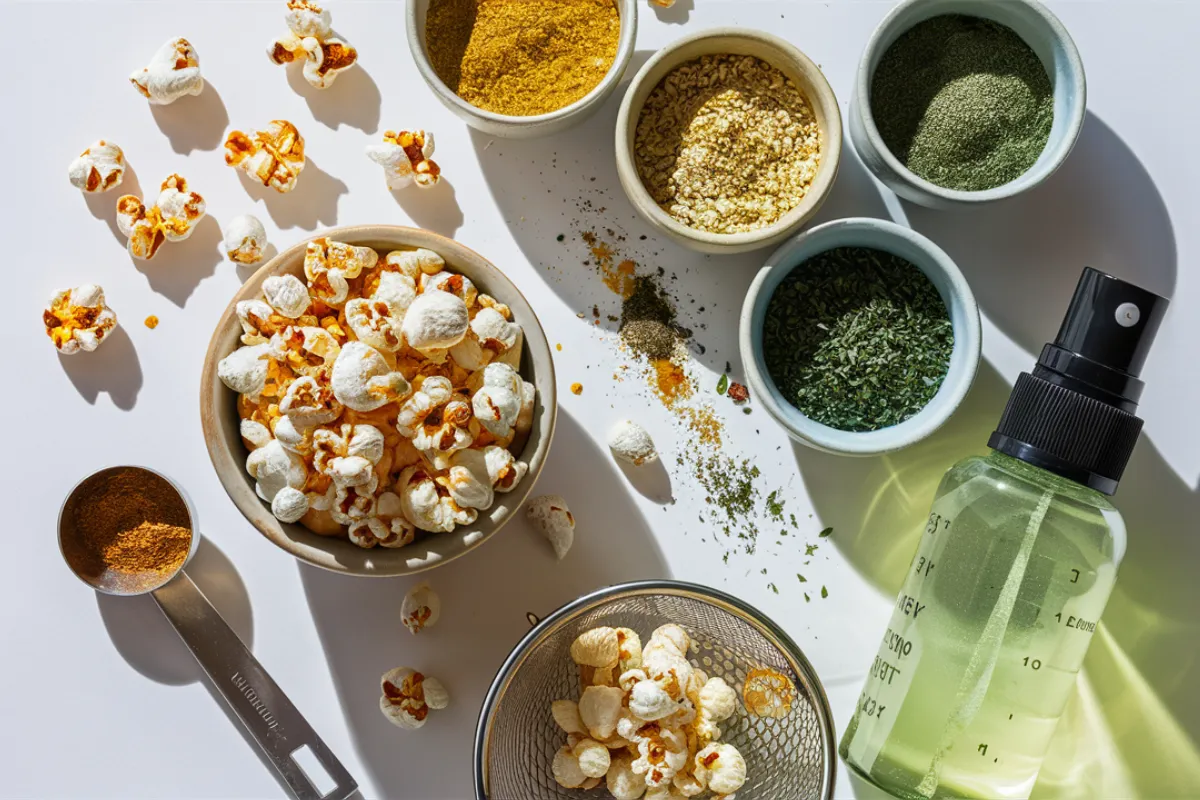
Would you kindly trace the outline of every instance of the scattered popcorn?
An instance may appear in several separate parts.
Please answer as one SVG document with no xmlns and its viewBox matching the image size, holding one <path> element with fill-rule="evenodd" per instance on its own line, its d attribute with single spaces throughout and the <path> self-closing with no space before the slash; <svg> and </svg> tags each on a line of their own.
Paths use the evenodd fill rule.
<svg viewBox="0 0 1200 800">
<path fill-rule="evenodd" d="M 697 780 L 717 795 L 730 795 L 738 791 L 747 780 L 747 769 L 743 756 L 733 745 L 721 743 L 711 743 L 695 755 L 695 772 Z"/>
<path fill-rule="evenodd" d="M 743 685 L 743 701 L 748 710 L 757 716 L 772 718 L 781 718 L 790 713 L 796 694 L 795 687 L 788 676 L 769 668 L 756 668 L 748 674 Z"/>
<path fill-rule="evenodd" d="M 69 165 L 68 174 L 71 184 L 78 189 L 87 193 L 96 193 L 105 192 L 119 185 L 123 179 L 125 168 L 125 160 L 121 148 L 114 143 L 101 139 L 89 146 Z"/>
<path fill-rule="evenodd" d="M 465 336 L 470 321 L 466 305 L 461 298 L 444 291 L 434 290 L 420 295 L 412 302 L 404 316 L 402 330 L 408 345 L 419 351 L 428 351 L 446 349 L 454 346 Z"/>
<path fill-rule="evenodd" d="M 151 104 L 160 105 L 169 104 L 186 95 L 199 95 L 203 91 L 204 81 L 200 72 L 198 54 L 188 40 L 182 37 L 168 41 L 157 50 L 148 66 L 134 72 L 129 79 Z"/>
<path fill-rule="evenodd" d="M 631 420 L 626 419 L 619 422 L 609 431 L 608 441 L 609 447 L 616 456 L 622 460 L 637 466 L 652 462 L 659 457 L 652 439 L 645 429 Z"/>
<path fill-rule="evenodd" d="M 293 275 L 267 277 L 263 283 L 263 292 L 266 303 L 279 314 L 290 319 L 296 319 L 305 313 L 312 301 L 303 281 Z"/>
<path fill-rule="evenodd" d="M 131 255 L 139 259 L 151 259 L 164 241 L 181 241 L 187 239 L 201 219 L 205 216 L 206 206 L 204 199 L 197 193 L 188 191 L 186 179 L 174 173 L 162 183 L 160 193 L 153 206 L 147 208 L 140 199 L 132 195 L 125 195 L 119 198 L 117 204 L 117 220 L 119 229 L 128 239 L 128 248 Z"/>
<path fill-rule="evenodd" d="M 547 495 L 535 498 L 529 502 L 526 511 L 527 517 L 534 526 L 551 544 L 558 559 L 563 559 L 572 546 L 574 537 L 575 521 L 564 499 L 555 495 Z"/>
<path fill-rule="evenodd" d="M 238 168 L 265 187 L 270 187 L 283 194 L 294 189 L 300 173 L 305 165 L 304 140 L 295 126 L 286 120 L 272 120 L 264 130 L 254 132 L 252 136 L 237 130 L 230 132 L 225 143 L 225 160 L 227 165 Z"/>
<path fill-rule="evenodd" d="M 427 700 L 427 684 L 432 690 L 430 694 L 436 695 L 436 700 L 449 700 L 444 688 L 432 678 L 427 678 L 421 673 L 406 667 L 400 667 L 391 670 L 383 675 L 381 679 L 382 694 L 380 700 L 381 711 L 391 722 L 399 727 L 411 730 L 418 729 L 425 724 L 429 709 L 433 707 Z"/>
<path fill-rule="evenodd" d="M 265 226 L 253 215 L 241 215 L 230 219 L 225 228 L 223 246 L 230 261 L 248 265 L 257 263 L 262 260 L 264 250 L 267 244 Z"/>
<path fill-rule="evenodd" d="M 278 65 L 286 64 L 301 58 L 305 59 L 303 75 L 314 88 L 323 89 L 331 85 L 339 74 L 356 64 L 357 54 L 355 48 L 333 34 L 330 13 L 311 0 L 287 0 L 288 12 L 285 18 L 289 29 L 288 33 L 272 41 L 268 49 L 268 54 L 272 61 Z"/>
<path fill-rule="evenodd" d="M 440 597 L 428 584 L 423 582 L 413 587 L 406 593 L 401 606 L 401 616 L 404 625 L 413 635 L 435 625 L 440 618 L 441 604 Z"/>
<path fill-rule="evenodd" d="M 43 312 L 43 320 L 46 332 L 60 353 L 67 355 L 75 354 L 81 350 L 88 352 L 94 351 L 117 326 L 117 316 L 106 304 L 102 287 L 92 284 L 85 284 L 78 287 L 57 292 Z"/>
<path fill-rule="evenodd" d="M 419 130 L 415 131 L 385 132 L 382 144 L 370 144 L 366 150 L 367 156 L 383 168 L 388 188 L 394 190 L 405 188 L 413 183 L 422 188 L 430 188 L 440 181 L 440 167 L 431 158 L 434 151 L 434 139 L 432 133 Z"/>
</svg>

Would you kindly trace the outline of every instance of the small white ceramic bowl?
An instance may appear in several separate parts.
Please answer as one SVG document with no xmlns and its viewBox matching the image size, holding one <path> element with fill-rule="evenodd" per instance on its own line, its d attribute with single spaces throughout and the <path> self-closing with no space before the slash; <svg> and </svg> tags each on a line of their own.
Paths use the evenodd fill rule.
<svg viewBox="0 0 1200 800">
<path fill-rule="evenodd" d="M 782 39 L 767 33 L 736 27 L 722 27 L 701 31 L 681 39 L 659 50 L 635 75 L 622 101 L 616 126 L 616 152 L 618 173 L 622 187 L 636 209 L 656 229 L 683 245 L 702 252 L 721 254 L 737 253 L 776 245 L 794 233 L 817 213 L 827 197 L 838 173 L 842 143 L 842 119 L 837 99 L 828 81 L 818 66 L 801 51 Z M 822 157 L 814 181 L 800 204 L 775 223 L 754 231 L 732 234 L 715 234 L 694 229 L 675 220 L 656 203 L 641 181 L 634 160 L 634 143 L 637 124 L 646 99 L 663 78 L 681 64 L 704 55 L 733 54 L 754 56 L 774 66 L 800 87 L 812 105 L 822 138 Z"/>
<path fill-rule="evenodd" d="M 574 103 L 551 113 L 531 116 L 504 115 L 480 109 L 461 98 L 443 82 L 434 69 L 426 51 L 425 34 L 426 16 L 431 0 L 407 0 L 407 37 L 414 62 L 427 84 L 446 107 L 470 126 L 490 135 L 505 138 L 534 138 L 559 133 L 582 122 L 593 114 L 616 89 L 634 52 L 637 28 L 637 0 L 614 0 L 619 14 L 621 26 L 616 57 L 602 81 L 589 93 Z"/>
<path fill-rule="evenodd" d="M 1075 44 L 1061 21 L 1038 0 L 1008 0 L 988 3 L 977 0 L 906 0 L 891 11 L 878 26 L 864 51 L 857 74 L 849 115 L 850 138 L 856 151 L 869 170 L 899 196 L 924 206 L 943 209 L 971 206 L 1014 196 L 1041 184 L 1061 166 L 1073 148 L 1082 129 L 1086 110 L 1086 84 L 1083 64 Z M 886 147 L 874 122 L 870 104 L 871 83 L 879 61 L 893 43 L 913 26 L 930 18 L 949 14 L 959 14 L 989 19 L 1011 28 L 1030 46 L 1044 64 L 1054 89 L 1054 120 L 1047 145 L 1034 165 L 1016 180 L 990 190 L 970 192 L 943 188 L 910 172 Z"/>
<path fill-rule="evenodd" d="M 981 352 L 981 329 L 978 305 L 966 280 L 950 257 L 929 239 L 912 230 L 887 221 L 871 218 L 849 218 L 826 223 L 796 236 L 773 253 L 751 284 L 741 312 L 739 338 L 740 352 L 751 394 L 794 440 L 826 452 L 845 455 L 870 456 L 897 450 L 924 439 L 940 427 L 958 408 L 974 380 Z M 954 344 L 947 374 L 939 390 L 924 409 L 898 425 L 867 432 L 843 431 L 809 419 L 782 396 L 770 375 L 763 358 L 763 327 L 769 301 L 785 277 L 814 255 L 843 246 L 867 247 L 894 254 L 914 264 L 930 279 L 948 309 L 954 333 Z"/>
</svg>

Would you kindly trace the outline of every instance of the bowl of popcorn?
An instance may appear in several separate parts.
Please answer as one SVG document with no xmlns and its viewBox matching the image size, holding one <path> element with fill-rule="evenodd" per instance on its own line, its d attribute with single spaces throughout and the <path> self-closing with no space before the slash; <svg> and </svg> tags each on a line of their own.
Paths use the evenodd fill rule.
<svg viewBox="0 0 1200 800">
<path fill-rule="evenodd" d="M 474 767 L 477 800 L 517 797 L 530 800 L 611 797 L 617 800 L 754 797 L 776 800 L 822 800 L 833 796 L 836 767 L 833 718 L 817 675 L 796 644 L 762 613 L 730 595 L 700 585 L 661 580 L 616 585 L 585 596 L 549 615 L 522 639 L 500 669 L 484 701 L 477 728 Z"/>
<path fill-rule="evenodd" d="M 209 453 L 223 486 L 240 511 L 266 538 L 303 561 L 335 571 L 368 576 L 405 575 L 433 567 L 469 552 L 497 531 L 523 502 L 543 466 L 553 434 L 556 410 L 555 378 L 549 346 L 536 316 L 522 294 L 499 269 L 463 245 L 427 231 L 391 225 L 339 228 L 281 252 L 244 284 L 220 320 L 210 343 L 201 381 L 202 422 Z"/>
</svg>

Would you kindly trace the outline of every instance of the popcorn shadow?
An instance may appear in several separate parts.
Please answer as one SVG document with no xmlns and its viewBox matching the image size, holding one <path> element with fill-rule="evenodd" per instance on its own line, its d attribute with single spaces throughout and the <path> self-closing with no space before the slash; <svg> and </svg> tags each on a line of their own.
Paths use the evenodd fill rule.
<svg viewBox="0 0 1200 800">
<path fill-rule="evenodd" d="M 615 458 L 617 463 L 629 484 L 642 495 L 648 499 L 660 505 L 666 505 L 673 504 L 675 500 L 670 476 L 661 456 L 650 463 L 637 466 Z"/>
<path fill-rule="evenodd" d="M 123 247 L 127 247 L 128 239 L 121 231 L 118 225 L 116 211 L 118 198 L 126 194 L 130 194 L 143 198 L 143 191 L 135 171 L 127 160 L 125 170 L 121 184 L 113 190 L 101 193 L 84 193 L 84 199 L 92 216 L 105 222 L 116 240 L 121 243 Z"/>
<path fill-rule="evenodd" d="M 335 131 L 342 124 L 359 129 L 368 134 L 373 134 L 378 131 L 381 113 L 381 93 L 375 81 L 360 63 L 354 67 L 339 74 L 332 85 L 325 89 L 319 89 L 309 84 L 303 75 L 303 67 L 299 64 L 284 65 L 290 87 L 305 100 L 314 119 Z"/>
<path fill-rule="evenodd" d="M 101 618 L 116 650 L 129 665 L 147 678 L 166 685 L 186 685 L 200 680 L 204 673 L 150 594 L 131 597 L 117 597 L 96 592 L 96 598 Z M 245 585 L 228 557 L 206 537 L 202 537 L 195 554 L 185 570 L 248 648 L 252 648 L 254 631 L 252 609 Z"/>
<path fill-rule="evenodd" d="M 670 24 L 683 24 L 687 22 L 689 18 L 690 12 L 694 10 L 694 0 L 676 0 L 673 6 L 668 8 L 662 7 L 652 3 L 653 9 L 656 16 L 660 21 Z"/>
<path fill-rule="evenodd" d="M 169 140 L 175 153 L 187 154 L 195 150 L 212 151 L 222 143 L 224 133 L 229 124 L 228 113 L 220 96 L 213 84 L 206 79 L 203 91 L 198 96 L 186 96 L 168 105 L 149 104 L 154 119 L 160 130 Z"/>
<path fill-rule="evenodd" d="M 214 273 L 223 256 L 221 250 L 222 236 L 219 224 L 212 216 L 206 215 L 196 226 L 186 240 L 179 242 L 165 242 L 153 258 L 146 260 L 129 257 L 135 268 L 147 278 L 151 288 L 181 308 L 185 306 L 188 299 L 200 282 Z"/>
<path fill-rule="evenodd" d="M 239 280 L 244 283 L 250 279 L 260 269 L 272 260 L 279 252 L 274 243 L 268 242 L 267 246 L 263 249 L 263 255 L 260 261 L 254 264 L 249 265 L 233 262 Z"/>
<path fill-rule="evenodd" d="M 101 391 L 107 392 L 116 408 L 127 411 L 133 409 L 136 404 L 137 396 L 143 384 L 143 375 L 139 359 L 131 338 L 123 326 L 118 325 L 96 351 L 88 353 L 81 352 L 71 355 L 59 355 L 60 364 L 79 394 L 90 404 L 94 405 Z"/>
<path fill-rule="evenodd" d="M 354 744 L 377 795 L 454 800 L 474 796 L 470 760 L 478 710 L 498 666 L 529 627 L 528 612 L 543 617 L 561 605 L 595 588 L 623 581 L 668 576 L 668 568 L 647 523 L 611 462 L 575 419 L 560 408 L 554 445 L 534 494 L 556 493 L 567 497 L 578 525 L 574 548 L 558 563 L 549 545 L 519 514 L 482 549 L 427 574 L 394 580 L 362 580 L 299 564 L 300 575 Z M 449 709 L 433 712 L 419 735 L 398 730 L 381 715 L 378 705 L 380 675 L 399 664 L 427 670 L 445 683 L 452 697 Z M 427 579 L 443 600 L 443 612 L 438 626 L 412 637 L 401 626 L 398 610 L 406 590 Z M 457 760 L 455 769 L 430 769 L 430 764 L 444 764 L 448 752 Z"/>
<path fill-rule="evenodd" d="M 464 215 L 457 202 L 455 189 L 448 179 L 442 178 L 435 186 L 427 189 L 420 188 L 413 185 L 400 189 L 392 190 L 391 193 L 397 203 L 417 226 L 452 238 L 464 221 Z"/>
<path fill-rule="evenodd" d="M 308 158 L 294 189 L 290 192 L 280 193 L 255 181 L 239 169 L 237 173 L 244 188 L 254 199 L 262 201 L 276 226 L 282 229 L 296 227 L 310 231 L 323 227 L 336 226 L 338 199 L 349 191 L 344 182 L 319 168 L 312 158 Z"/>
</svg>

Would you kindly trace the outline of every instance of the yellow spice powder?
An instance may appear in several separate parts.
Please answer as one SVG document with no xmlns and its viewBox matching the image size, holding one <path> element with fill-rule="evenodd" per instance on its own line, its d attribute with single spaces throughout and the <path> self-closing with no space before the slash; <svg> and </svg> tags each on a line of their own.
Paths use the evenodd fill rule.
<svg viewBox="0 0 1200 800">
<path fill-rule="evenodd" d="M 614 0 L 433 0 L 426 15 L 426 48 L 435 72 L 452 91 L 477 108 L 505 115 L 530 116 L 553 112 L 581 99 L 599 84 L 615 60 L 620 30 L 620 19 Z"/>
</svg>

